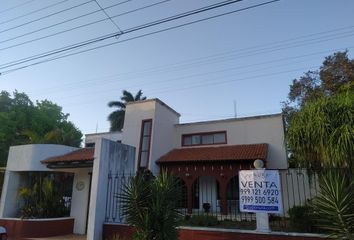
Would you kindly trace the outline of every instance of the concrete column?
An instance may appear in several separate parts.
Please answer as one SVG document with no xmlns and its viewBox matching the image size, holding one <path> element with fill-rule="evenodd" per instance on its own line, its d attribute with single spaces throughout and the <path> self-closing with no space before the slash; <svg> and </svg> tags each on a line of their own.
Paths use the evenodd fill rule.
<svg viewBox="0 0 354 240">
<path fill-rule="evenodd" d="M 81 169 L 76 172 L 74 176 L 73 187 L 71 207 L 71 217 L 75 217 L 74 226 L 74 234 L 86 234 L 86 225 L 88 210 L 89 191 L 90 183 L 90 179 L 89 172 L 93 170 L 90 169 Z"/>
<path fill-rule="evenodd" d="M 257 225 L 256 231 L 259 232 L 271 232 L 269 225 L 269 218 L 268 213 L 256 213 L 256 227 Z"/>
<path fill-rule="evenodd" d="M 131 146 L 120 144 L 106 139 L 102 139 L 97 141 L 95 146 L 94 161 L 92 176 L 89 213 L 87 236 L 87 240 L 101 240 L 102 236 L 103 224 L 105 220 L 107 198 L 108 182 L 108 176 L 109 172 L 116 174 L 121 174 L 125 171 L 125 174 L 133 174 L 135 167 L 134 163 L 135 155 L 135 148 Z"/>
<path fill-rule="evenodd" d="M 224 215 L 227 215 L 228 213 L 227 195 L 227 182 L 225 181 L 219 181 L 220 200 L 221 209 L 221 213 Z"/>
<path fill-rule="evenodd" d="M 269 218 L 268 213 L 263 213 L 263 212 L 261 213 L 256 213 L 256 227 L 257 225 L 256 231 L 261 232 L 271 232 L 269 225 Z M 265 163 L 261 160 L 258 159 L 254 161 L 254 165 L 257 170 L 263 169 L 264 164 Z"/>
<path fill-rule="evenodd" d="M 6 171 L 5 173 L 3 186 L 1 199 L 0 206 L 0 216 L 1 218 L 12 217 L 16 217 L 17 212 L 18 210 L 17 206 L 18 200 L 17 196 L 20 185 L 20 173 L 11 171 Z"/>
<path fill-rule="evenodd" d="M 186 182 L 187 194 L 187 204 L 188 214 L 192 214 L 193 204 L 193 183 L 191 182 Z"/>
</svg>

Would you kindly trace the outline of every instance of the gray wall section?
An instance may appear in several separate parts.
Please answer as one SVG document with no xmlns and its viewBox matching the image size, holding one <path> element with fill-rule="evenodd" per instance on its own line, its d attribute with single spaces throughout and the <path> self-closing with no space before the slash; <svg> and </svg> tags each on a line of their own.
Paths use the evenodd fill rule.
<svg viewBox="0 0 354 240">
<path fill-rule="evenodd" d="M 134 147 L 118 143 L 106 139 L 102 139 L 96 142 L 94 158 L 95 158 L 93 167 L 91 191 L 89 216 L 87 238 L 89 240 L 102 240 L 102 227 L 105 220 L 105 214 L 107 198 L 108 178 L 108 174 L 133 174 L 135 170 L 135 149 Z"/>
<path fill-rule="evenodd" d="M 5 173 L 4 182 L 4 186 L 2 195 L 1 199 L 0 210 L 0 218 L 12 217 L 16 217 L 17 211 L 17 197 L 18 189 L 20 185 L 20 175 L 18 172 L 6 171 Z"/>
</svg>

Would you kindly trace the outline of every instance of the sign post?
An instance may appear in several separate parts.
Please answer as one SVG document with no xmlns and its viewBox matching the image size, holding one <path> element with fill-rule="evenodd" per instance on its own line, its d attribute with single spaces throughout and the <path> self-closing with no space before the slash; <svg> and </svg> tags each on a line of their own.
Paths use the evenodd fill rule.
<svg viewBox="0 0 354 240">
<path fill-rule="evenodd" d="M 240 207 L 240 212 L 251 212 L 256 213 L 257 227 L 257 231 L 264 232 L 270 232 L 269 224 L 268 213 L 282 213 L 283 209 L 281 193 L 279 172 L 276 170 L 272 170 L 259 169 L 255 170 L 243 170 L 239 172 L 239 185 Z"/>
</svg>

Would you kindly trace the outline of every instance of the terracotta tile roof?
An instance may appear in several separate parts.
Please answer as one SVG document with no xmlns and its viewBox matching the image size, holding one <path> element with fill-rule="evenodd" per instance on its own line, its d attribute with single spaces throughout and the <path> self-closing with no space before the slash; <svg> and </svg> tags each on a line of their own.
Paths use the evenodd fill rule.
<svg viewBox="0 0 354 240">
<path fill-rule="evenodd" d="M 94 159 L 94 148 L 92 147 L 88 148 L 83 148 L 70 152 L 66 154 L 52 157 L 46 159 L 41 161 L 41 163 L 46 164 L 51 163 L 62 162 L 66 162 L 85 161 L 89 161 Z"/>
<path fill-rule="evenodd" d="M 157 164 L 163 163 L 199 161 L 210 161 L 237 160 L 235 161 L 244 160 L 252 160 L 259 159 L 266 160 L 268 151 L 268 144 L 263 143 L 261 144 L 235 145 L 224 146 L 216 147 L 207 147 L 187 148 L 175 149 L 169 152 L 157 160 Z"/>
</svg>

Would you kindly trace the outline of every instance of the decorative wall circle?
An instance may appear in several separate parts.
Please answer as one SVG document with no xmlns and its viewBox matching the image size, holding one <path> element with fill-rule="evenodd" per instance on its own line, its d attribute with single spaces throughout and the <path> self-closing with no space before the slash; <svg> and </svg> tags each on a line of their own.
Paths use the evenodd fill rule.
<svg viewBox="0 0 354 240">
<path fill-rule="evenodd" d="M 84 182 L 82 181 L 78 181 L 76 184 L 76 189 L 79 191 L 83 190 L 85 186 Z"/>
</svg>

